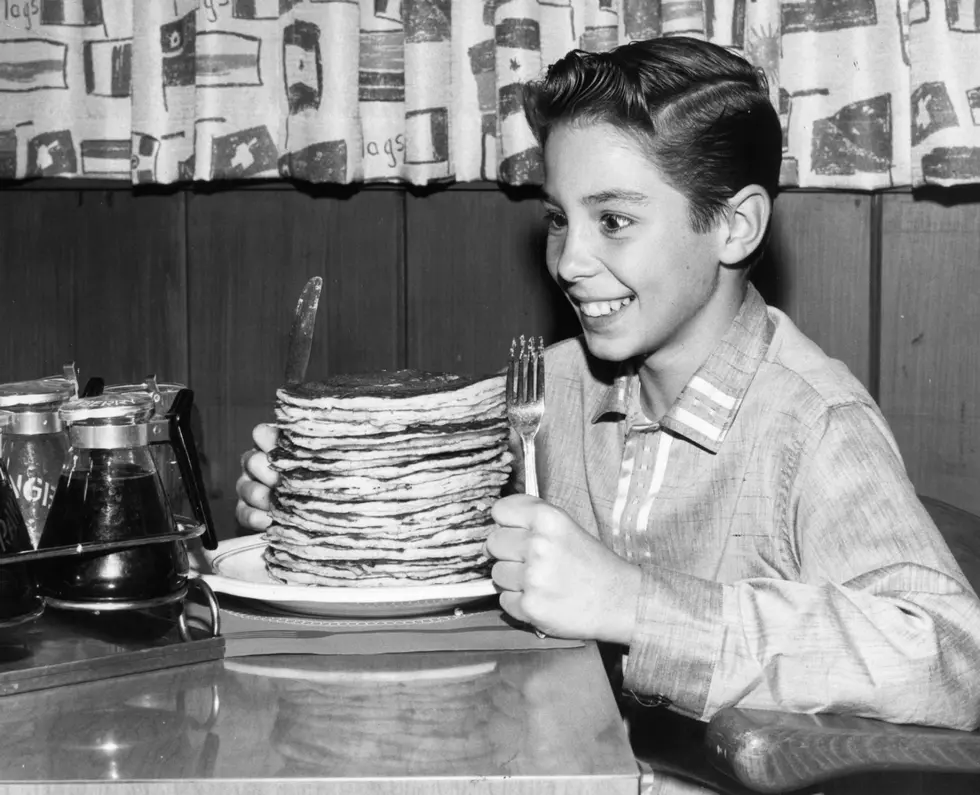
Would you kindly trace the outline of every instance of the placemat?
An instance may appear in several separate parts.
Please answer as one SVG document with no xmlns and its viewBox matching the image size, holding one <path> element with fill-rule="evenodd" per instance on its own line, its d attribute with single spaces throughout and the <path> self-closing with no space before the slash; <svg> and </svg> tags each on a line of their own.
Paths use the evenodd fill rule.
<svg viewBox="0 0 980 795">
<path fill-rule="evenodd" d="M 255 655 L 286 654 L 352 655 L 405 653 L 422 651 L 507 650 L 567 648 L 582 646 L 583 641 L 537 636 L 531 628 L 513 621 L 497 607 L 468 610 L 457 610 L 452 613 L 411 618 L 373 619 L 334 619 L 274 612 L 244 600 L 219 594 L 221 630 L 227 658 Z M 193 629 L 207 625 L 209 618 L 207 609 L 195 601 L 188 600 L 185 606 L 189 626 Z"/>
</svg>

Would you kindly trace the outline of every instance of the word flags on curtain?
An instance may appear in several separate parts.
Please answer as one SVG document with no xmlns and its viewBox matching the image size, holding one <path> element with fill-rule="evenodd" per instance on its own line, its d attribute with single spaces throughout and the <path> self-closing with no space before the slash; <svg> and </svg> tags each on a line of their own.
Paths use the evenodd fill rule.
<svg viewBox="0 0 980 795">
<path fill-rule="evenodd" d="M 281 178 L 325 183 L 384 182 L 420 184 L 481 180 L 534 185 L 542 180 L 540 152 L 523 115 L 522 87 L 572 48 L 604 52 L 627 42 L 659 36 L 691 36 L 736 49 L 766 74 L 784 132 L 783 185 L 860 190 L 927 184 L 980 183 L 980 16 L 976 0 L 899 0 L 887 7 L 877 0 L 363 0 L 0 0 L 0 180 L 48 177 L 128 180 L 134 184 Z"/>
</svg>

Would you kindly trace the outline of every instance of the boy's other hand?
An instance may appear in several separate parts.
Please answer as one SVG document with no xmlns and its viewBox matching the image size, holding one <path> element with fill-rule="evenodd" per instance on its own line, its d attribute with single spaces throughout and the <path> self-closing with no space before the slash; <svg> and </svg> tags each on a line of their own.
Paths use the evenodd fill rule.
<svg viewBox="0 0 980 795">
<path fill-rule="evenodd" d="M 628 645 L 632 635 L 641 580 L 640 569 L 617 555 L 577 525 L 567 513 L 538 498 L 520 494 L 502 498 L 493 505 L 492 514 L 497 526 L 487 540 L 487 552 L 497 560 L 492 569 L 493 580 L 503 591 L 500 596 L 501 607 L 517 620 L 529 623 L 552 636 L 599 640 Z"/>
<path fill-rule="evenodd" d="M 271 523 L 270 511 L 271 507 L 271 489 L 278 481 L 278 475 L 271 467 L 267 453 L 276 446 L 278 438 L 278 429 L 271 425 L 263 423 L 256 426 L 253 431 L 253 440 L 256 446 L 242 455 L 241 462 L 243 471 L 236 484 L 236 492 L 239 498 L 236 505 L 236 519 L 242 527 L 257 531 L 264 531 Z"/>
</svg>

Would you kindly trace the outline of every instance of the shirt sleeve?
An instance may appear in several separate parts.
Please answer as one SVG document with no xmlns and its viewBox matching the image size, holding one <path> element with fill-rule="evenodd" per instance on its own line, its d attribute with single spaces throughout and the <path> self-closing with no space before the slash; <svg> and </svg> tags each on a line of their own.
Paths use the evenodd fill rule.
<svg viewBox="0 0 980 795">
<path fill-rule="evenodd" d="M 972 729 L 980 723 L 980 603 L 913 489 L 890 431 L 874 407 L 857 403 L 831 408 L 803 444 L 795 472 L 789 479 L 785 526 L 772 531 L 788 535 L 785 546 L 796 559 L 787 564 L 798 572 L 796 580 L 752 579 L 725 585 L 650 566 L 645 568 L 636 628 L 623 680 L 630 692 L 667 695 L 677 710 L 706 720 L 724 706 L 813 713 L 832 712 L 910 723 Z"/>
</svg>

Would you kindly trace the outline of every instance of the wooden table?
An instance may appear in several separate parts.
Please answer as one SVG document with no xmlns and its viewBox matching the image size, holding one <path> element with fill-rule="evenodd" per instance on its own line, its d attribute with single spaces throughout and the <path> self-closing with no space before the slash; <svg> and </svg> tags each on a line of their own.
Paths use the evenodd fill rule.
<svg viewBox="0 0 980 795">
<path fill-rule="evenodd" d="M 0 698 L 0 795 L 47 793 L 229 794 L 234 795 L 283 794 L 424 793 L 568 793 L 637 794 L 640 775 L 595 646 L 577 648 L 511 652 L 455 652 L 340 657 L 280 655 L 198 663 L 166 670 Z"/>
</svg>

